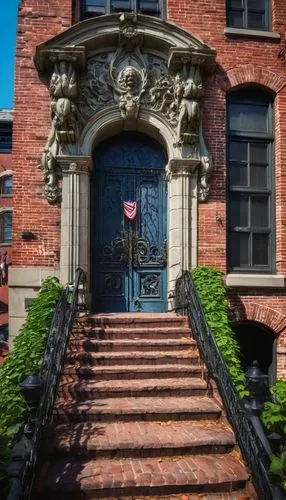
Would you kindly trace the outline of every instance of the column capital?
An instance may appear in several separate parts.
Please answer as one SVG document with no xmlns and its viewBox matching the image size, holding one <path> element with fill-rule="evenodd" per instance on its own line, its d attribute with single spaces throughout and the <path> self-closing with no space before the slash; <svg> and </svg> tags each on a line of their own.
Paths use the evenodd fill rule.
<svg viewBox="0 0 286 500">
<path fill-rule="evenodd" d="M 92 164 L 92 160 L 91 156 L 56 156 L 56 160 L 61 169 L 63 173 L 68 174 L 77 173 L 82 174 L 80 173 L 85 173 L 89 174 Z"/>
<path fill-rule="evenodd" d="M 186 159 L 178 158 L 174 158 L 169 161 L 169 162 L 166 168 L 167 176 L 168 180 L 171 180 L 172 177 L 185 176 L 190 176 L 195 173 L 198 168 L 200 164 L 200 159 L 184 158 Z"/>
</svg>

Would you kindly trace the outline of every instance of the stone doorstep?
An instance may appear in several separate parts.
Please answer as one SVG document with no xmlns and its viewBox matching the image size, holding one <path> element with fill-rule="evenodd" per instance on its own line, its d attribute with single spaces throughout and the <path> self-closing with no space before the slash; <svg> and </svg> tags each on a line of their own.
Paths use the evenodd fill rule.
<svg viewBox="0 0 286 500">
<path fill-rule="evenodd" d="M 155 328 L 149 327 L 150 328 L 143 327 L 134 329 L 132 328 L 120 328 L 112 327 L 108 328 L 96 327 L 86 327 L 80 326 L 77 328 L 73 328 L 71 335 L 71 339 L 87 338 L 107 339 L 136 339 L 140 340 L 146 338 L 146 340 L 151 338 L 156 339 L 175 339 L 183 337 L 187 338 L 191 337 L 191 329 L 188 327 L 159 327 Z"/>
<path fill-rule="evenodd" d="M 135 351 L 121 352 L 95 353 L 93 352 L 71 352 L 67 351 L 66 358 L 66 362 L 70 363 L 75 362 L 79 362 L 83 364 L 95 365 L 113 365 L 111 364 L 124 365 L 128 364 L 131 365 L 150 364 L 154 365 L 167 364 L 176 364 L 183 361 L 186 364 L 194 365 L 195 364 L 199 364 L 199 351 L 192 349 L 185 351 L 181 351 L 178 353 L 160 351 L 152 352 L 148 351 L 142 352 Z"/>
<path fill-rule="evenodd" d="M 190 349 L 196 349 L 197 343 L 191 338 L 182 337 L 177 339 L 162 339 L 158 340 L 150 339 L 119 339 L 111 340 L 81 339 L 71 339 L 68 348 L 69 352 L 79 351 L 94 352 L 118 352 L 139 351 L 137 352 L 151 351 L 155 352 L 160 351 L 170 351 L 175 352 Z"/>
<path fill-rule="evenodd" d="M 206 394 L 207 388 L 207 383 L 200 378 L 190 378 L 152 379 L 121 380 L 105 381 L 88 381 L 73 383 L 71 381 L 61 382 L 58 394 L 59 398 L 68 399 L 74 398 L 77 401 L 85 401 L 86 399 L 110 397 L 136 397 L 151 396 L 155 397 L 170 396 L 181 396 L 202 395 Z"/>
<path fill-rule="evenodd" d="M 147 421 L 163 420 L 161 421 L 179 420 L 218 419 L 221 415 L 221 408 L 210 398 L 203 396 L 193 396 L 189 397 L 167 397 L 169 398 L 149 397 L 109 398 L 87 401 L 84 403 L 69 403 L 57 402 L 54 412 L 54 422 L 97 421 L 136 421 L 140 420 Z"/>
<path fill-rule="evenodd" d="M 172 365 L 159 365 L 155 366 L 151 365 L 140 365 L 140 370 L 135 369 L 133 365 L 127 365 L 121 366 L 117 365 L 107 366 L 78 366 L 74 365 L 65 365 L 62 379 L 62 383 L 70 382 L 71 383 L 76 380 L 82 380 L 83 378 L 87 378 L 99 380 L 121 380 L 157 378 L 170 378 L 201 377 L 204 371 L 205 371 L 203 366 L 178 364 Z"/>
<path fill-rule="evenodd" d="M 116 496 L 113 492 L 118 492 L 117 499 L 122 495 L 140 495 L 172 493 L 177 493 L 182 491 L 191 492 L 210 492 L 215 493 L 231 492 L 245 487 L 249 477 L 248 473 L 244 465 L 230 454 L 224 455 L 201 455 L 177 457 L 145 458 L 130 458 L 90 460 L 73 457 L 70 462 L 66 457 L 45 463 L 45 473 L 42 478 L 41 491 L 45 493 L 42 499 L 48 498 L 48 494 L 56 494 L 77 492 L 102 493 L 106 496 Z"/>
<path fill-rule="evenodd" d="M 139 329 L 148 327 L 153 329 L 165 327 L 169 326 L 182 328 L 188 328 L 188 318 L 165 313 L 161 314 L 133 313 L 125 313 L 127 314 L 102 315 L 89 315 L 76 318 L 75 329 L 79 327 L 100 327 L 106 329 L 115 325 L 124 325 L 123 328 Z"/>
<path fill-rule="evenodd" d="M 189 453 L 201 454 L 206 453 L 227 453 L 232 450 L 235 444 L 235 438 L 231 426 L 213 421 L 205 421 L 201 422 L 169 422 L 95 423 L 86 423 L 61 425 L 52 428 L 47 437 L 47 453 L 52 454 L 64 454 L 87 455 L 91 457 L 109 456 L 115 458 L 121 456 L 156 456 L 177 455 Z"/>
<path fill-rule="evenodd" d="M 216 494 L 202 494 L 195 494 L 181 493 L 173 495 L 152 495 L 152 497 L 140 496 L 135 496 L 105 497 L 101 497 L 101 500 L 253 500 L 257 500 L 257 496 L 254 490 L 248 486 L 244 489 L 242 489 L 228 493 Z M 87 497 L 91 500 L 99 497 Z"/>
</svg>

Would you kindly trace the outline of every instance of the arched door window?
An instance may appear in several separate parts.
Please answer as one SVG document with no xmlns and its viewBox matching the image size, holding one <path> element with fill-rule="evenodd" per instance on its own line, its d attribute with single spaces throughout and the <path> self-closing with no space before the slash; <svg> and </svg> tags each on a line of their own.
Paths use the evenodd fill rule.
<svg viewBox="0 0 286 500">
<path fill-rule="evenodd" d="M 271 94 L 257 88 L 246 88 L 229 94 L 228 103 L 228 259 L 228 270 L 234 272 L 252 272 L 270 273 L 275 271 L 275 251 L 274 244 L 275 240 L 274 201 L 273 184 L 274 172 L 273 145 L 274 139 L 273 130 L 273 98 Z"/>
</svg>

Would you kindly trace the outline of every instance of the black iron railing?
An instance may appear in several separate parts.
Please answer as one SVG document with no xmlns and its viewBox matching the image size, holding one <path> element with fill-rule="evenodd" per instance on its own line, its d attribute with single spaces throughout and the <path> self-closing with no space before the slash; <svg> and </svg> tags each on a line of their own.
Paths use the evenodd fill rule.
<svg viewBox="0 0 286 500">
<path fill-rule="evenodd" d="M 37 412 L 33 419 L 33 408 L 28 404 L 29 420 L 25 427 L 23 436 L 13 449 L 8 467 L 8 474 L 12 481 L 11 487 L 7 500 L 30 500 L 33 496 L 33 492 L 44 434 L 51 418 L 58 387 L 60 376 L 63 366 L 66 348 L 76 312 L 85 309 L 85 298 L 86 276 L 82 269 L 77 269 L 74 282 L 68 284 L 58 302 L 46 342 L 43 364 L 40 373 L 40 378 L 33 376 L 27 382 L 33 384 L 36 378 L 41 381 L 41 395 Z"/>
<path fill-rule="evenodd" d="M 224 404 L 229 420 L 232 425 L 245 460 L 250 469 L 253 481 L 256 487 L 260 499 L 267 500 L 279 500 L 285 498 L 282 493 L 279 487 L 272 484 L 268 472 L 269 468 L 271 448 L 262 428 L 258 417 L 254 414 L 246 410 L 244 401 L 239 396 L 232 381 L 227 367 L 206 321 L 200 301 L 190 274 L 188 271 L 184 271 L 181 277 L 177 279 L 175 289 L 175 310 L 188 316 L 194 337 L 197 342 L 200 354 L 207 368 L 210 377 L 214 379 L 216 383 Z"/>
</svg>

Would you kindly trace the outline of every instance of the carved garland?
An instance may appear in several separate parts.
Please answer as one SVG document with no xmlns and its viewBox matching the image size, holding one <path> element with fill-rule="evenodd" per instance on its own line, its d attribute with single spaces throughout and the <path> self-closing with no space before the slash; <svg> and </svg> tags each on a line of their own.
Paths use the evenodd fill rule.
<svg viewBox="0 0 286 500">
<path fill-rule="evenodd" d="M 61 171 L 55 158 L 64 153 L 66 145 L 78 142 L 82 125 L 95 113 L 109 106 L 118 105 L 123 120 L 136 120 L 141 107 L 162 115 L 176 131 L 177 139 L 176 143 L 181 153 L 181 158 L 190 159 L 199 165 L 200 176 L 199 199 L 205 201 L 209 188 L 208 182 L 212 169 L 212 162 L 204 141 L 202 127 L 202 102 L 203 90 L 201 68 L 207 62 L 214 59 L 214 53 L 207 49 L 182 49 L 170 48 L 168 63 L 163 57 L 142 51 L 143 39 L 136 26 L 136 17 L 121 15 L 120 20 L 120 27 L 117 50 L 100 53 L 88 59 L 85 72 L 80 75 L 79 70 L 83 68 L 84 47 L 43 50 L 42 55 L 52 69 L 49 88 L 51 99 L 51 129 L 40 164 L 45 180 L 45 195 L 50 203 L 59 202 Z"/>
</svg>

